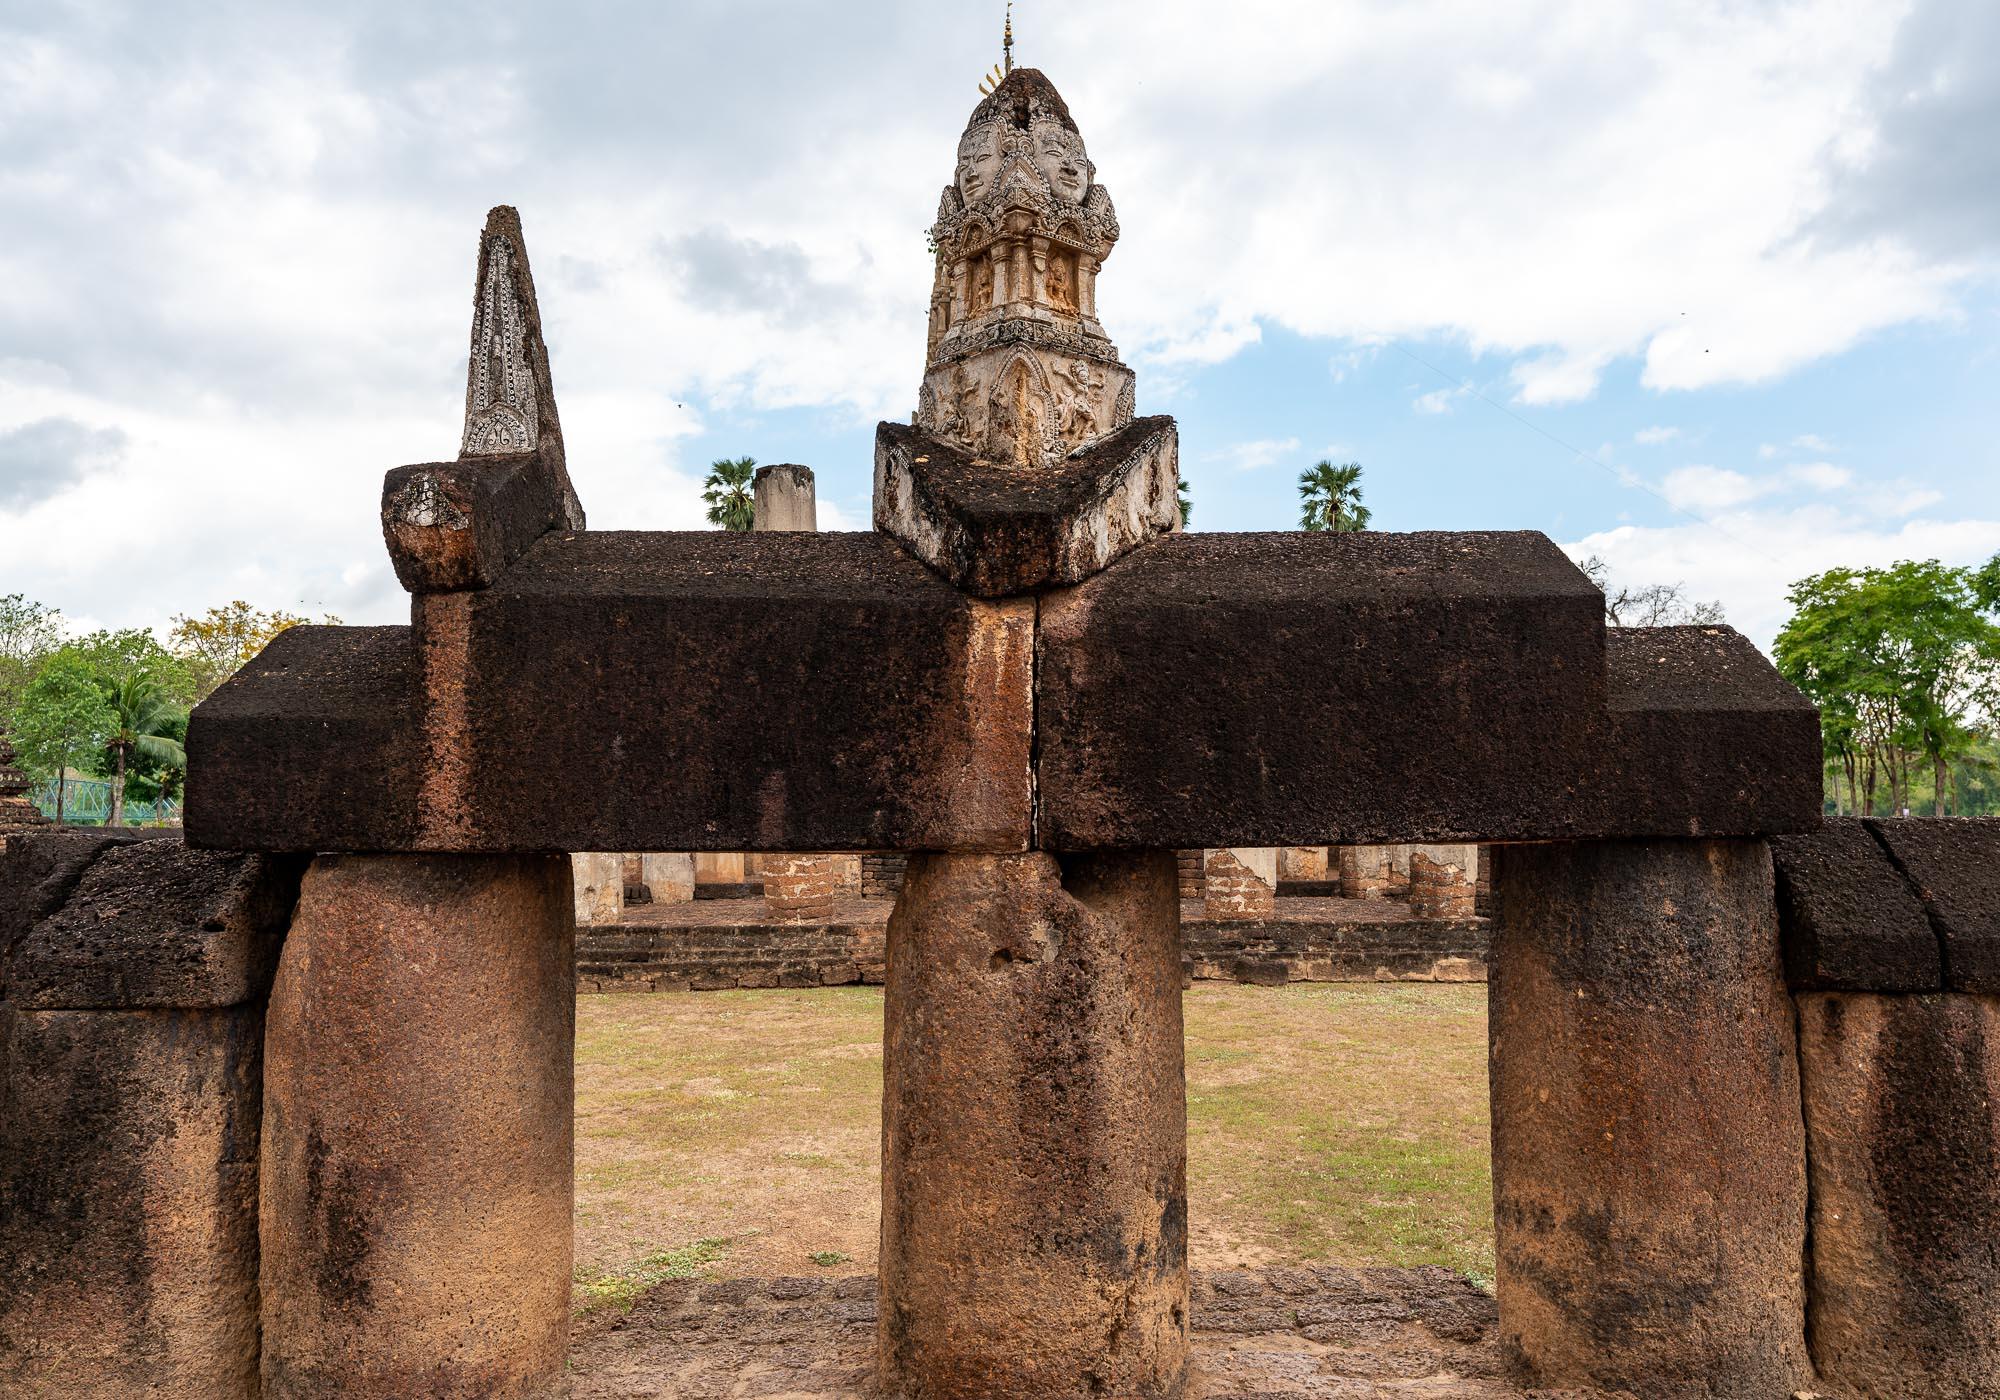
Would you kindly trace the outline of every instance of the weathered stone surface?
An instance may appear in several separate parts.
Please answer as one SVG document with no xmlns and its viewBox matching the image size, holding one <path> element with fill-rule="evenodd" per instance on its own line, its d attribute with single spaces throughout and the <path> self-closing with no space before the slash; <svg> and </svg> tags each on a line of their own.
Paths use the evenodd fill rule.
<svg viewBox="0 0 2000 1400">
<path fill-rule="evenodd" d="M 424 750 L 411 629 L 302 626 L 287 630 L 193 711 L 188 734 L 189 776 L 183 826 L 190 847 L 226 850 L 409 850 L 417 838 L 417 800 Z"/>
<path fill-rule="evenodd" d="M 1409 899 L 1412 916 L 1422 919 L 1459 919 L 1472 917 L 1475 912 L 1475 891 L 1478 847 L 1474 845 L 1418 846 L 1410 849 Z"/>
<path fill-rule="evenodd" d="M 264 1397 L 269 1400 L 339 1397 L 550 1397 L 561 1393 L 570 1301 L 574 996 L 570 875 L 565 857 L 320 857 L 308 871 L 270 1000 L 261 1199 Z"/>
<path fill-rule="evenodd" d="M 465 784 L 448 830 L 418 831 L 416 795 L 429 773 L 409 635 L 404 629 L 292 629 L 198 710 L 190 732 L 189 843 L 221 849 L 373 851 L 1025 849 L 1029 830 L 1033 602 L 973 603 L 876 534 L 549 534 L 498 585 L 466 595 L 463 741 L 454 746 Z"/>
<path fill-rule="evenodd" d="M 1852 1400 L 1968 1400 L 2000 1394 L 2000 1260 L 1993 1245 L 2000 1222 L 2000 1000 L 1960 995 L 1811 994 L 1798 999 L 1799 1037 L 1811 1176 L 1810 1336 L 1826 1389 Z"/>
<path fill-rule="evenodd" d="M 257 1170 L 262 1015 L 254 1005 L 225 1010 L 35 1011 L 0 1004 L 0 1394 L 25 1397 L 256 1397 L 258 1393 Z"/>
<path fill-rule="evenodd" d="M 1774 838 L 1771 843 L 1787 979 L 1794 990 L 1928 991 L 1942 987 L 1939 942 L 1921 906 L 1904 878 L 1860 820 L 1833 819 L 1819 832 Z"/>
<path fill-rule="evenodd" d="M 792 854 L 769 857 L 763 871 L 766 904 L 774 920 L 780 923 L 803 923 L 826 920 L 832 916 L 836 897 L 835 857 L 831 855 Z"/>
<path fill-rule="evenodd" d="M 874 502 L 875 525 L 960 589 L 987 598 L 1082 582 L 1150 539 L 1179 529 L 1177 431 L 1171 417 L 1141 418 L 1045 467 L 1008 467 L 963 453 L 918 427 L 884 422 L 877 430 Z"/>
<path fill-rule="evenodd" d="M 1501 913 L 1490 971 L 1494 1187 L 1502 1345 L 1541 1384 L 1631 1389 L 1644 1396 L 1769 1398 L 1807 1387 L 1811 1372 L 1804 1341 L 1805 1153 L 1791 1003 L 1783 982 L 1768 855 L 1761 841 L 1611 842 L 1501 848 L 1495 873 Z"/>
<path fill-rule="evenodd" d="M 1815 828 L 1820 818 L 1820 753 L 1816 713 L 1743 638 L 1721 628 L 1603 629 L 1600 595 L 1547 539 L 1533 534 L 1358 534 L 1179 535 L 1159 540 L 1095 579 L 1043 599 L 1038 692 L 1040 836 L 1049 849 L 1545 839 L 1609 836 L 1759 834 Z"/>
<path fill-rule="evenodd" d="M 695 896 L 695 872 L 693 855 L 686 853 L 646 853 L 641 858 L 642 880 L 649 890 L 652 902 L 658 904 L 690 902 Z"/>
<path fill-rule="evenodd" d="M 574 922 L 579 927 L 616 925 L 622 919 L 624 900 L 623 856 L 615 853 L 579 852 L 570 856 L 574 902 Z"/>
<path fill-rule="evenodd" d="M 162 839 L 105 849 L 88 867 L 62 907 L 38 921 L 14 946 L 5 983 L 8 998 L 19 1006 L 43 1009 L 220 1008 L 263 999 L 297 894 L 300 864 L 292 859 L 188 850 L 179 840 Z"/>
<path fill-rule="evenodd" d="M 795 464 L 773 464 L 757 468 L 753 480 L 754 504 L 754 529 L 758 531 L 816 531 L 816 488 L 814 475 L 810 468 Z"/>
<path fill-rule="evenodd" d="M 1872 819 L 1869 824 L 1912 885 L 1941 941 L 1947 989 L 1982 994 L 2000 994 L 2000 820 L 1989 818 Z"/>
<path fill-rule="evenodd" d="M 886 1001 L 880 1362 L 891 1393 L 931 1400 L 1180 1395 L 1187 1363 L 1185 1116 L 1177 887 L 1172 855 L 1159 852 L 1056 859 L 1050 856 L 914 856 L 890 926 Z"/>
<path fill-rule="evenodd" d="M 82 878 L 90 863 L 106 850 L 135 839 L 121 834 L 52 831 L 11 833 L 0 844 L 0 998 L 9 994 L 6 985 L 14 948 L 40 920 L 58 910 Z"/>
<path fill-rule="evenodd" d="M 1042 843 L 1054 849 L 1305 844 L 1470 836 L 1485 827 L 1507 827 L 1564 791 L 1565 747 L 1584 738 L 1577 716 L 1603 708 L 1602 597 L 1546 538 L 1530 534 L 1281 533 L 1166 537 L 1081 586 L 1043 598 L 1039 645 L 1040 803 Z"/>
</svg>

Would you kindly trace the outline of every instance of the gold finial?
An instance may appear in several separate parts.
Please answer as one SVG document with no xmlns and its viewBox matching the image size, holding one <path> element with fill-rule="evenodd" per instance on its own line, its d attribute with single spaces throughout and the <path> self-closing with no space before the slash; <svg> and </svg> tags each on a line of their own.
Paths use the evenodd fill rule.
<svg viewBox="0 0 2000 1400">
<path fill-rule="evenodd" d="M 980 81 L 979 90 L 983 96 L 990 96 L 1013 70 L 1012 50 L 1013 38 L 1011 23 L 1012 0 L 1007 0 L 1006 19 L 1003 34 L 1003 65 L 995 65 L 989 74 Z"/>
</svg>

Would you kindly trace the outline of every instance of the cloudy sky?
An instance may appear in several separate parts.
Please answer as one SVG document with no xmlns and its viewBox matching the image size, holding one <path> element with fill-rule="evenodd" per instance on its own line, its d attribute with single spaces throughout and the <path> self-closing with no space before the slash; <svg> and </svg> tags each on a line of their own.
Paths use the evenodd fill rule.
<svg viewBox="0 0 2000 1400">
<path fill-rule="evenodd" d="M 1200 529 L 1291 528 L 1297 472 L 1321 456 L 1360 461 L 1378 529 L 1539 528 L 1633 584 L 1680 581 L 1767 643 L 1791 580 L 1834 564 L 1985 559 L 2000 542 L 2000 10 L 1991 0 L 1235 0 L 1018 0 L 1019 60 L 1046 70 L 1068 98 L 1125 230 L 1099 286 L 1102 319 L 1140 375 L 1140 410 L 1176 414 Z M 234 598 L 372 623 L 406 616 L 374 522 L 383 471 L 456 451 L 476 233 L 489 204 L 520 207 L 540 290 L 572 473 L 594 528 L 698 528 L 705 464 L 739 454 L 815 467 L 827 527 L 866 526 L 873 422 L 910 413 L 921 366 L 930 269 L 923 240 L 980 72 L 997 57 L 998 3 L 658 2 L 56 3 L 0 0 L 0 587 L 62 608 L 77 625 L 151 625 Z"/>
</svg>

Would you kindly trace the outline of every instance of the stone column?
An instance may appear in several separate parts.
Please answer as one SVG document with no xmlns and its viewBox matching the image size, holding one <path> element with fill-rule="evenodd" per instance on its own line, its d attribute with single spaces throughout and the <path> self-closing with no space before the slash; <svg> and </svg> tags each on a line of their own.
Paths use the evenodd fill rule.
<svg viewBox="0 0 2000 1400">
<path fill-rule="evenodd" d="M 1325 882 L 1328 877 L 1328 853 L 1325 847 L 1289 846 L 1278 848 L 1278 877 L 1281 882 L 1292 881 L 1312 883 Z"/>
<path fill-rule="evenodd" d="M 1277 848 L 1207 849 L 1204 862 L 1204 914 L 1210 920 L 1269 920 L 1274 916 L 1278 860 Z"/>
<path fill-rule="evenodd" d="M 1165 851 L 1085 857 L 914 855 L 888 928 L 879 1358 L 887 1393 L 913 1400 L 1180 1396 L 1187 1360 L 1185 1112 L 1179 923 L 1174 857 Z"/>
<path fill-rule="evenodd" d="M 654 904 L 690 902 L 694 897 L 695 870 L 693 857 L 687 853 L 646 853 L 641 856 L 642 880 L 649 888 Z"/>
<path fill-rule="evenodd" d="M 1965 1400 L 2000 1395 L 2000 1208 L 2000 998 L 1952 994 L 1817 993 L 1799 996 L 1798 1007 L 1811 1182 L 1811 1330 L 1814 1358 L 1830 1391 L 1859 1400 L 1897 1400 L 1910 1395 Z"/>
<path fill-rule="evenodd" d="M 1783 982 L 1769 853 L 1759 841 L 1656 840 L 1504 848 L 1495 871 L 1503 915 L 1492 950 L 1490 1039 L 1494 1185 L 1502 1346 L 1539 1384 L 1719 1398 L 1787 1396 L 1812 1380 L 1804 1342 L 1805 1150 L 1792 1007 Z"/>
<path fill-rule="evenodd" d="M 575 924 L 586 927 L 612 926 L 621 922 L 623 917 L 624 859 L 621 853 L 577 853 L 571 857 Z"/>
<path fill-rule="evenodd" d="M 757 468 L 753 483 L 755 503 L 754 526 L 755 531 L 817 531 L 815 478 L 810 468 L 795 464 L 775 464 Z"/>
<path fill-rule="evenodd" d="M 272 993 L 267 1024 L 261 1207 L 264 1400 L 340 1397 L 549 1397 L 564 1393 L 571 1264 L 574 981 L 572 895 L 563 857 L 320 857 L 308 871 Z"/>
<path fill-rule="evenodd" d="M 1349 846 L 1337 848 L 1341 893 L 1344 898 L 1378 900 L 1387 897 L 1389 880 L 1387 848 L 1378 846 Z"/>
<path fill-rule="evenodd" d="M 743 853 L 697 852 L 693 854 L 694 877 L 697 886 L 721 884 L 740 885 L 746 881 L 746 859 Z"/>
<path fill-rule="evenodd" d="M 828 921 L 832 917 L 836 879 L 833 856 L 816 854 L 774 854 L 763 857 L 763 881 L 766 905 L 773 920 L 779 923 L 798 924 Z"/>
<path fill-rule="evenodd" d="M 1410 847 L 1409 895 L 1411 915 L 1421 919 L 1460 919 L 1472 917 L 1475 911 L 1475 889 L 1478 849 L 1475 845 L 1427 846 Z"/>
</svg>

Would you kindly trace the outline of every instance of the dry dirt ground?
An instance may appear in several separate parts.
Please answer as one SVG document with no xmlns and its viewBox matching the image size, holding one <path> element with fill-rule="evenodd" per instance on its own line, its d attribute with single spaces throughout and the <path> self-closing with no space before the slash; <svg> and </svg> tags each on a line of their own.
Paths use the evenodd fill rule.
<svg viewBox="0 0 2000 1400">
<path fill-rule="evenodd" d="M 618 1310 L 663 1280 L 841 1276 L 872 1273 L 877 1259 L 881 990 L 853 987 L 815 990 L 583 996 L 578 1002 L 576 1279 L 580 1311 Z M 1191 1264 L 1201 1271 L 1299 1264 L 1442 1266 L 1485 1282 L 1492 1272 L 1483 985 L 1321 984 L 1268 988 L 1201 983 L 1187 992 Z"/>
<path fill-rule="evenodd" d="M 1187 992 L 1194 1361 L 1189 1400 L 1550 1400 L 1560 1393 L 1522 1391 L 1508 1382 L 1496 1345 L 1491 1266 L 1484 986 L 1351 984 L 1266 988 L 1205 983 Z M 596 996 L 579 999 L 577 1285 L 579 1319 L 570 1363 L 576 1400 L 855 1400 L 873 1395 L 881 999 L 878 988 Z"/>
</svg>

